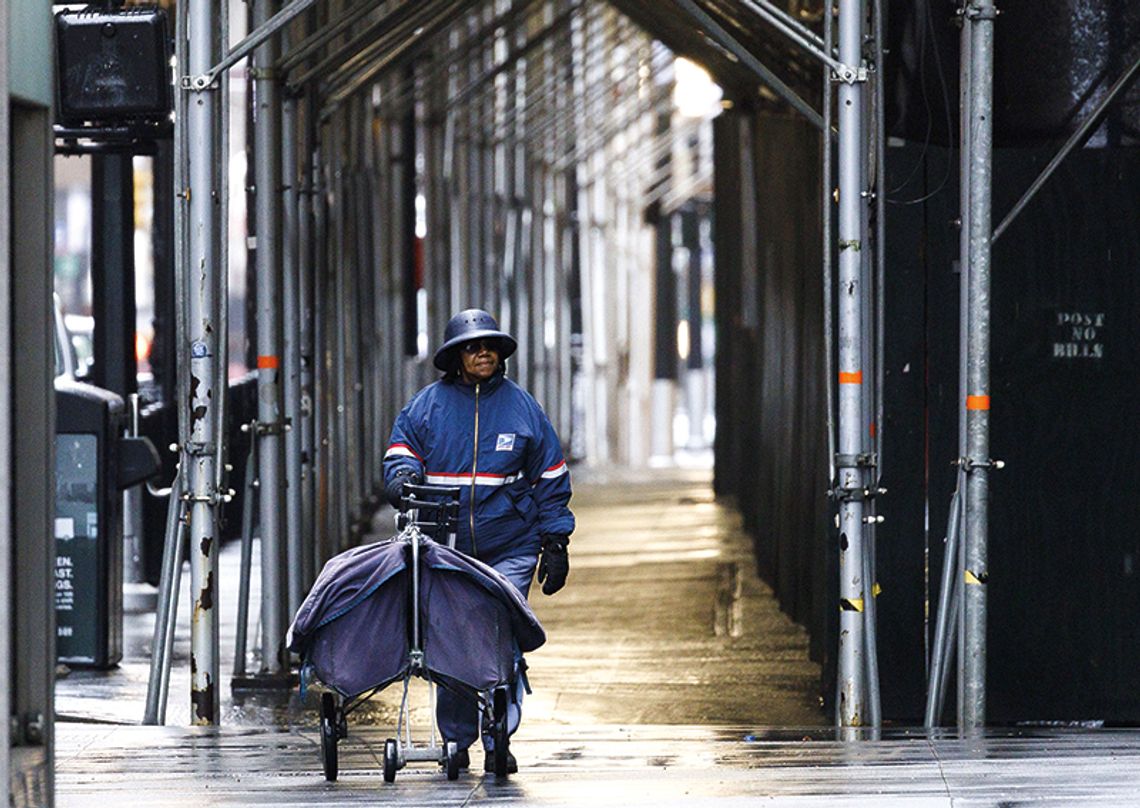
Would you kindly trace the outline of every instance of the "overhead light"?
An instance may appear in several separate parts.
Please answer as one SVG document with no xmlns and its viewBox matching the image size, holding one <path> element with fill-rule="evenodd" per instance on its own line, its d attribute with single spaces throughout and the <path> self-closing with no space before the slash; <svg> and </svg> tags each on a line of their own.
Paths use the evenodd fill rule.
<svg viewBox="0 0 1140 808">
<path fill-rule="evenodd" d="M 720 102 L 723 94 L 721 89 L 703 68 L 686 58 L 679 57 L 674 60 L 674 82 L 673 99 L 676 109 L 682 116 L 694 118 L 713 117 L 721 111 Z"/>
</svg>

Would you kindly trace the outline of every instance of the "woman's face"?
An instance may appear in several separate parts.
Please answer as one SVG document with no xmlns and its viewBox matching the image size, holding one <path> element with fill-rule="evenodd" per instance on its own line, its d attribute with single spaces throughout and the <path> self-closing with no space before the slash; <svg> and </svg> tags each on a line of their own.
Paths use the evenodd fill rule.
<svg viewBox="0 0 1140 808">
<path fill-rule="evenodd" d="M 465 382 L 472 384 L 490 379 L 498 369 L 499 363 L 498 346 L 496 340 L 482 339 L 464 343 L 460 348 L 459 353 L 461 360 L 461 374 Z"/>
</svg>

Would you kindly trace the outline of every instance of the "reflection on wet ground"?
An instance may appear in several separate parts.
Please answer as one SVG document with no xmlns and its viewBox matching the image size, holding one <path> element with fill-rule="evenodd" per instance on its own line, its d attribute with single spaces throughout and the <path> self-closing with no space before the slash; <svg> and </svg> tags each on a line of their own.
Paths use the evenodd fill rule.
<svg viewBox="0 0 1140 808">
<path fill-rule="evenodd" d="M 220 728 L 189 728 L 188 618 L 182 608 L 166 727 L 138 727 L 145 707 L 152 615 L 132 614 L 126 618 L 127 656 L 120 668 L 108 672 L 71 671 L 57 685 L 56 803 L 61 806 L 343 805 L 387 803 L 398 805 L 753 805 L 772 798 L 800 806 L 905 805 L 1140 805 L 1140 733 L 1122 730 L 1031 729 L 989 732 L 971 739 L 894 727 L 868 742 L 837 731 L 819 707 L 819 667 L 809 659 L 806 633 L 780 612 L 769 589 L 755 576 L 750 543 L 733 510 L 714 500 L 706 471 L 644 471 L 640 477 L 575 474 L 578 529 L 572 540 L 570 583 L 553 598 L 534 592 L 531 600 L 548 632 L 548 644 L 528 657 L 534 694 L 526 698 L 524 723 L 512 743 L 521 771 L 503 782 L 483 773 L 481 752 L 473 749 L 471 770 L 449 783 L 436 765 L 410 764 L 390 786 L 382 779 L 383 742 L 394 735 L 401 687 L 392 685 L 352 713 L 340 751 L 340 778 L 328 784 L 321 774 L 314 691 L 302 702 L 297 691 L 224 691 Z M 412 682 L 412 721 L 415 739 L 425 742 L 431 709 L 427 685 Z M 221 636 L 223 677 L 232 670 L 236 604 L 223 598 Z M 238 548 L 230 546 L 221 555 L 222 598 L 236 591 Z M 257 638 L 257 575 L 249 636 Z"/>
<path fill-rule="evenodd" d="M 571 543 L 571 574 L 566 589 L 548 598 L 535 589 L 530 600 L 547 630 L 548 643 L 528 657 L 534 694 L 526 702 L 527 721 L 549 721 L 559 726 L 587 722 L 676 723 L 742 723 L 758 725 L 807 725 L 828 723 L 818 704 L 819 668 L 808 659 L 807 634 L 781 613 L 769 589 L 755 576 L 749 541 L 734 510 L 714 501 L 707 471 L 672 471 L 613 478 L 576 472 L 574 507 L 579 524 Z M 114 671 L 73 670 L 58 681 L 57 712 L 65 720 L 139 724 L 144 713 L 154 615 L 127 614 L 124 621 L 125 661 Z M 295 692 L 223 691 L 222 724 L 284 727 L 315 722 L 313 697 L 302 703 Z M 189 724 L 189 655 L 188 578 L 184 575 L 166 724 L 173 726 Z M 224 681 L 233 667 L 236 618 L 235 586 L 221 586 L 221 662 Z M 352 715 L 353 725 L 392 725 L 400 688 L 390 687 Z M 221 581 L 237 580 L 239 547 L 230 544 L 221 554 Z M 256 643 L 259 584 L 255 552 L 249 636 Z M 417 699 L 413 716 L 428 721 L 427 699 Z M 257 654 L 249 654 L 247 668 L 257 670 Z M 377 517 L 379 524 L 390 524 L 390 514 Z"/>
<path fill-rule="evenodd" d="M 874 742 L 821 739 L 835 733 L 809 728 L 762 732 L 750 728 L 661 725 L 597 725 L 559 728 L 535 722 L 516 736 L 520 772 L 503 781 L 482 773 L 481 754 L 473 754 L 472 769 L 450 783 L 436 765 L 408 766 L 391 785 L 382 782 L 381 758 L 386 729 L 358 726 L 342 744 L 340 779 L 327 784 L 319 773 L 316 732 L 305 728 L 237 728 L 204 729 L 70 725 L 60 735 L 57 770 L 58 806 L 89 806 L 109 802 L 151 806 L 254 805 L 325 806 L 392 804 L 456 806 L 475 804 L 613 806 L 789 804 L 799 806 L 1013 806 L 1140 805 L 1140 735 L 1125 730 L 1054 730 L 1023 737 L 1014 732 L 968 739 L 928 739 L 917 733 Z"/>
</svg>

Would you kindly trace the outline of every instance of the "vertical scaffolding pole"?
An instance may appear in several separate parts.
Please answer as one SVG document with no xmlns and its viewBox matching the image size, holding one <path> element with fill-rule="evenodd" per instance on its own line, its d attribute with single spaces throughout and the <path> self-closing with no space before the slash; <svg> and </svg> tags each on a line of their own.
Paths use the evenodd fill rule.
<svg viewBox="0 0 1140 808">
<path fill-rule="evenodd" d="M 873 239 L 874 251 L 873 275 L 874 296 L 868 295 L 874 338 L 874 391 L 869 425 L 873 430 L 870 436 L 871 450 L 874 454 L 874 464 L 869 482 L 875 498 L 886 492 L 881 486 L 884 420 L 885 356 L 886 193 L 885 178 L 885 73 L 883 43 L 885 32 L 884 17 L 887 5 L 885 0 L 872 0 L 874 78 L 870 91 L 874 109 L 871 131 L 871 144 L 868 157 L 875 167 L 873 188 L 875 229 Z M 872 498 L 866 557 L 866 653 L 870 725 L 878 729 L 881 725 L 880 683 L 877 648 L 876 569 L 877 525 L 884 518 L 878 513 L 877 500 Z"/>
<path fill-rule="evenodd" d="M 600 371 L 604 364 L 604 355 L 600 337 L 605 305 L 595 267 L 599 257 L 596 250 L 598 226 L 594 205 L 598 185 L 590 176 L 590 164 L 598 159 L 595 155 L 587 155 L 570 170 L 578 172 L 576 186 L 578 198 L 576 205 L 577 229 L 579 245 L 579 288 L 581 320 L 581 356 L 575 392 L 579 396 L 580 420 L 576 419 L 572 437 L 572 451 L 597 463 L 604 463 L 606 458 L 601 446 L 605 445 L 603 420 L 599 417 L 602 409 L 597 405 L 603 387 Z M 575 98 L 575 132 L 587 132 L 586 121 L 590 110 L 585 100 L 587 81 L 586 49 L 587 15 L 583 13 L 573 17 L 574 35 L 574 72 L 572 85 Z M 508 224 L 508 238 L 513 240 L 517 215 L 513 209 Z M 514 243 L 508 242 L 509 250 Z"/>
<path fill-rule="evenodd" d="M 957 491 L 951 500 L 943 568 L 940 582 L 939 595 L 936 617 L 935 635 L 929 661 L 928 689 L 924 715 L 924 727 L 929 730 L 939 723 L 945 698 L 945 687 L 948 680 L 948 664 L 955 634 L 953 628 L 957 607 L 956 577 L 960 519 L 960 498 Z"/>
<path fill-rule="evenodd" d="M 967 528 L 962 514 L 967 496 L 966 486 L 967 426 L 966 403 L 970 298 L 969 293 L 970 278 L 969 221 L 971 138 L 970 114 L 971 56 L 972 50 L 968 26 L 963 15 L 963 21 L 960 39 L 960 89 L 959 108 L 961 145 L 959 159 L 960 185 L 959 214 L 959 264 L 960 268 L 959 331 L 958 442 L 956 489 L 959 507 L 958 542 L 952 557 L 947 547 L 946 564 L 953 564 L 954 595 L 962 586 L 962 572 L 965 568 L 965 536 Z M 956 695 L 957 724 L 962 725 L 962 707 L 964 703 L 964 668 L 965 650 L 964 611 L 959 604 L 954 616 L 954 642 L 957 646 Z"/>
<path fill-rule="evenodd" d="M 966 34 L 970 40 L 970 81 L 968 101 L 968 122 L 970 137 L 968 232 L 969 299 L 965 401 L 966 425 L 966 486 L 963 584 L 964 644 L 960 729 L 968 732 L 985 724 L 986 604 L 988 519 L 989 425 L 990 391 L 989 364 L 990 342 L 990 297 L 993 71 L 993 21 L 997 13 L 992 0 L 971 0 L 966 9 Z"/>
<path fill-rule="evenodd" d="M 316 537 L 317 549 L 314 569 L 319 569 L 338 549 L 330 515 L 333 490 L 330 479 L 330 440 L 331 379 L 327 351 L 330 289 L 328 274 L 330 247 L 328 243 L 329 233 L 327 150 L 329 125 L 314 120 L 314 131 L 311 137 L 312 180 L 311 189 L 312 211 L 312 266 L 306 286 L 312 314 L 310 345 L 312 360 L 309 392 L 312 411 L 310 432 L 306 437 L 306 448 L 311 452 L 310 523 Z M 316 113 L 318 106 L 315 102 L 309 105 L 310 116 Z"/>
<path fill-rule="evenodd" d="M 216 166 L 223 162 L 217 151 L 216 132 L 222 98 L 218 83 L 187 91 L 186 114 L 185 142 L 177 151 L 188 161 L 188 185 L 181 199 L 188 207 L 187 284 L 179 303 L 186 306 L 185 331 L 181 332 L 190 376 L 190 396 L 181 400 L 190 408 L 181 437 L 182 467 L 186 470 L 189 519 L 192 612 L 191 631 L 191 716 L 194 725 L 216 725 L 219 720 L 217 586 L 218 513 L 222 496 L 216 485 L 218 435 L 214 412 L 224 391 L 215 390 L 220 342 L 223 337 L 215 321 L 220 272 L 218 231 L 215 214 L 219 193 Z M 190 77 L 205 75 L 214 64 L 217 14 L 214 0 L 190 0 L 183 36 L 187 43 L 187 72 Z"/>
<path fill-rule="evenodd" d="M 12 408 L 12 369 L 14 362 L 11 337 L 13 321 L 11 259 L 8 247 L 0 251 L 0 446 L 6 447 L 0 455 L 0 669 L 7 676 L 11 670 L 13 642 L 13 584 L 11 566 L 14 548 L 13 521 L 13 463 L 9 450 L 13 437 Z M 9 74 L 8 37 L 6 33 L 0 39 L 0 102 L 0 154 L 10 155 Z M 0 164 L 0 244 L 11 245 L 11 160 L 5 159 Z M 9 805 L 11 800 L 11 732 L 6 732 L 0 738 L 0 805 Z M 6 718 L 12 715 L 13 694 L 10 687 L 0 687 L 0 715 Z M 0 17 L 7 32 L 9 2 L 0 0 Z"/>
<path fill-rule="evenodd" d="M 304 565 L 306 583 L 313 581 L 323 560 L 316 523 L 316 421 L 314 373 L 316 363 L 315 332 L 316 308 L 314 304 L 316 253 L 315 239 L 316 189 L 319 184 L 319 162 L 316 158 L 315 133 L 312 105 L 305 100 L 301 176 L 303 185 L 299 199 L 298 235 L 299 271 L 298 307 L 301 314 L 299 336 L 301 356 L 300 385 L 302 472 L 301 485 L 302 524 L 307 537 L 307 550 Z"/>
<path fill-rule="evenodd" d="M 301 332 L 300 277 L 301 269 L 299 257 L 298 156 L 296 141 L 297 113 L 297 98 L 290 94 L 282 102 L 281 150 L 283 182 L 281 232 L 282 259 L 283 357 L 285 434 L 285 469 L 286 553 L 288 577 L 288 613 L 295 614 L 300 605 L 309 582 L 305 560 L 312 554 L 305 547 L 303 526 L 302 489 Z"/>
<path fill-rule="evenodd" d="M 401 118 L 398 161 L 391 166 L 398 176 L 394 183 L 397 187 L 398 198 L 396 218 L 401 254 L 399 269 L 399 298 L 402 303 L 403 334 L 399 352 L 403 358 L 418 355 L 416 229 L 416 137 L 417 121 L 415 107 L 416 70 L 413 65 L 408 65 L 404 75 L 412 95 L 407 109 Z"/>
<path fill-rule="evenodd" d="M 183 559 L 185 551 L 185 529 L 182 479 L 180 471 L 175 477 L 170 489 L 163 556 L 152 641 L 151 662 L 143 723 L 147 725 L 165 724 L 169 682 Z"/>
<path fill-rule="evenodd" d="M 834 248 L 833 199 L 833 151 L 832 140 L 833 118 L 833 101 L 832 72 L 824 69 L 822 115 L 824 123 L 821 147 L 822 152 L 821 191 L 823 243 L 822 247 L 823 323 L 826 417 L 826 434 L 829 466 L 828 485 L 834 485 L 836 481 L 836 439 L 834 343 L 833 299 L 834 283 L 833 252 Z M 823 20 L 825 51 L 830 54 L 833 47 L 833 0 L 826 0 Z"/>
<path fill-rule="evenodd" d="M 836 462 L 839 503 L 839 587 L 840 605 L 837 724 L 842 727 L 861 726 L 867 719 L 864 608 L 865 598 L 871 596 L 863 572 L 865 531 L 864 494 L 866 487 L 865 414 L 863 374 L 864 334 L 863 298 L 868 292 L 863 283 L 862 249 L 866 246 L 864 206 L 865 177 L 864 118 L 866 72 L 862 62 L 863 33 L 865 12 L 863 0 L 839 0 L 838 40 L 840 60 L 845 67 L 838 90 L 839 257 L 838 350 L 838 451 Z"/>
<path fill-rule="evenodd" d="M 361 99 L 358 95 L 349 99 L 337 109 L 344 122 L 342 145 L 344 160 L 342 187 L 343 191 L 340 222 L 342 251 L 340 270 L 342 301 L 341 327 L 342 335 L 340 360 L 343 385 L 343 410 L 341 424 L 344 453 L 344 470 L 347 540 L 349 546 L 357 543 L 361 482 L 359 431 L 357 427 L 359 407 L 358 336 L 356 312 L 358 308 L 359 294 L 357 282 L 360 268 L 359 229 L 363 224 L 359 219 L 360 173 L 356 134 L 361 126 Z"/>
<path fill-rule="evenodd" d="M 349 441 L 356 438 L 349 434 L 348 425 L 350 402 L 347 362 L 348 356 L 348 273 L 351 269 L 348 256 L 347 218 L 349 209 L 349 180 L 346 162 L 346 130 L 349 124 L 348 111 L 344 106 L 335 111 L 330 125 L 331 163 L 331 185 L 334 201 L 329 210 L 329 225 L 334 254 L 330 264 L 331 315 L 326 324 L 333 330 L 327 336 L 327 346 L 333 349 L 331 382 L 333 397 L 330 430 L 331 438 L 329 474 L 333 488 L 335 545 L 338 552 L 348 549 L 351 518 L 350 488 L 347 475 L 351 474 Z"/>
<path fill-rule="evenodd" d="M 281 269 L 279 231 L 281 220 L 281 114 L 279 86 L 273 68 L 279 50 L 275 36 L 269 38 L 254 51 L 254 145 L 257 237 L 256 250 L 257 317 L 256 330 L 257 361 L 258 429 L 253 439 L 258 442 L 259 522 L 261 573 L 261 677 L 277 677 L 285 672 L 284 636 L 287 589 L 283 587 L 285 526 L 282 519 L 283 491 L 283 413 L 281 387 Z M 254 3 L 253 22 L 255 29 L 268 21 L 276 9 L 273 0 L 258 0 Z"/>
</svg>

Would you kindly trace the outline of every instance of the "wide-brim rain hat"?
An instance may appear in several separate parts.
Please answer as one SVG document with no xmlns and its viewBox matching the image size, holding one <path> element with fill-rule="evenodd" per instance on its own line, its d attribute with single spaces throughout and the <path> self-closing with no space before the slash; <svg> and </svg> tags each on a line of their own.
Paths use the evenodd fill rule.
<svg viewBox="0 0 1140 808">
<path fill-rule="evenodd" d="M 470 341 L 484 339 L 495 339 L 500 343 L 499 356 L 504 360 L 513 354 L 517 348 L 517 341 L 511 336 L 500 329 L 494 317 L 482 309 L 467 309 L 452 317 L 445 328 L 443 344 L 436 350 L 433 360 L 435 367 L 444 372 L 452 370 L 454 364 L 453 355 L 460 345 Z"/>
</svg>

